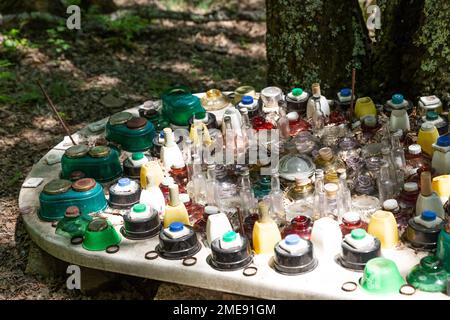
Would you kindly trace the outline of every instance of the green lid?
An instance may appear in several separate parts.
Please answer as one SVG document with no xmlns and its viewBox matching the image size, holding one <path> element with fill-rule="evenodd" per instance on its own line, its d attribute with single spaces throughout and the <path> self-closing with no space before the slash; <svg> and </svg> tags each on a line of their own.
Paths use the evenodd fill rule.
<svg viewBox="0 0 450 320">
<path fill-rule="evenodd" d="M 134 161 L 140 160 L 144 158 L 144 154 L 141 152 L 136 152 L 132 154 L 132 160 L 136 160 Z"/>
<path fill-rule="evenodd" d="M 438 118 L 438 114 L 434 111 L 428 111 L 426 114 L 426 119 L 432 121 L 437 120 Z"/>
<path fill-rule="evenodd" d="M 146 210 L 146 205 L 144 204 L 137 204 L 133 206 L 133 212 L 140 213 L 145 212 Z"/>
<path fill-rule="evenodd" d="M 235 233 L 234 231 L 230 231 L 226 233 L 223 236 L 223 241 L 227 242 L 231 242 L 235 240 L 237 237 L 236 231 Z"/>
<path fill-rule="evenodd" d="M 447 273 L 444 268 L 442 263 L 437 256 L 428 256 L 421 259 L 420 264 L 416 265 L 410 272 L 407 276 L 407 280 L 409 284 L 422 291 L 431 292 L 445 292 L 447 284 Z"/>
<path fill-rule="evenodd" d="M 380 257 L 370 259 L 367 263 L 364 270 L 363 276 L 360 280 L 360 284 L 362 288 L 370 293 L 383 294 L 398 293 L 400 289 L 405 282 L 400 273 L 397 266 L 394 261 Z"/>
<path fill-rule="evenodd" d="M 298 96 L 302 95 L 303 91 L 303 89 L 299 88 L 294 88 L 293 90 L 292 88 L 292 93 L 294 96 Z"/>
<path fill-rule="evenodd" d="M 351 237 L 356 240 L 360 240 L 364 238 L 366 235 L 366 231 L 363 229 L 359 228 L 351 231 Z"/>
</svg>

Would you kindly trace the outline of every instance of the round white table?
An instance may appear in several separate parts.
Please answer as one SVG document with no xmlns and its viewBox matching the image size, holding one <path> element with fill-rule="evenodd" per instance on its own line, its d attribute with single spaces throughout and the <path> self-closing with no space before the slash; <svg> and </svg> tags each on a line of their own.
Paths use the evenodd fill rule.
<svg viewBox="0 0 450 320">
<path fill-rule="evenodd" d="M 349 281 L 358 282 L 362 274 L 345 269 L 333 261 L 320 260 L 316 269 L 303 275 L 287 276 L 277 273 L 270 265 L 271 256 L 255 256 L 252 265 L 258 268 L 257 274 L 250 277 L 244 276 L 242 270 L 226 272 L 216 271 L 205 261 L 211 250 L 203 245 L 201 251 L 195 255 L 197 262 L 194 266 L 184 266 L 181 261 L 172 261 L 159 258 L 147 261 L 144 256 L 146 252 L 153 250 L 158 243 L 158 237 L 146 240 L 134 241 L 124 238 L 120 244 L 120 250 L 115 254 L 87 251 L 79 245 L 72 245 L 69 239 L 56 234 L 52 223 L 40 220 L 37 214 L 39 203 L 39 195 L 45 184 L 51 180 L 59 177 L 61 166 L 60 162 L 49 165 L 46 160 L 48 156 L 57 158 L 63 156 L 64 150 L 73 145 L 66 136 L 64 141 L 57 145 L 35 164 L 25 180 L 34 177 L 44 178 L 43 182 L 37 187 L 22 187 L 19 196 L 19 207 L 27 230 L 34 242 L 45 251 L 57 258 L 69 263 L 91 268 L 207 289 L 261 298 L 274 299 L 426 299 L 434 300 L 450 299 L 447 295 L 440 293 L 430 293 L 418 291 L 410 296 L 398 294 L 388 295 L 377 295 L 369 294 L 359 287 L 355 291 L 346 292 L 341 289 L 343 283 Z M 404 278 L 411 269 L 427 253 L 417 252 L 404 246 L 394 250 L 383 250 L 382 255 L 395 261 Z M 105 132 L 93 133 L 88 126 L 74 134 L 77 143 L 102 136 Z M 104 213 L 100 214 L 110 219 L 119 233 L 122 223 L 121 215 Z M 139 106 L 125 111 L 138 115 Z M 107 119 L 102 119 L 99 124 L 106 123 Z"/>
</svg>

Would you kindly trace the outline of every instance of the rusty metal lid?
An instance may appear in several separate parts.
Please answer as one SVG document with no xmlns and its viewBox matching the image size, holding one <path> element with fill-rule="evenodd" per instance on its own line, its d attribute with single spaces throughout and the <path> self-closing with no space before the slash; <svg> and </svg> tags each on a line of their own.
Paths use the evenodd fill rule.
<svg viewBox="0 0 450 320">
<path fill-rule="evenodd" d="M 108 228 L 108 224 L 106 219 L 102 218 L 96 218 L 89 223 L 88 228 L 89 231 L 98 232 L 102 231 Z"/>
<path fill-rule="evenodd" d="M 144 118 L 140 117 L 136 117 L 136 118 L 131 119 L 126 122 L 126 124 L 129 129 L 138 129 L 146 126 L 147 122 L 148 121 Z"/>
<path fill-rule="evenodd" d="M 101 145 L 100 146 L 96 146 L 90 149 L 89 154 L 91 157 L 97 158 L 101 158 L 106 157 L 111 153 L 111 149 L 107 146 Z"/>
<path fill-rule="evenodd" d="M 59 179 L 55 179 L 46 184 L 43 189 L 43 192 L 47 194 L 54 195 L 64 193 L 70 190 L 72 184 L 69 180 Z"/>
<path fill-rule="evenodd" d="M 70 175 L 70 180 L 75 181 L 79 180 L 86 177 L 85 173 L 81 171 L 73 171 Z"/>
<path fill-rule="evenodd" d="M 127 112 L 121 112 L 114 114 L 110 117 L 109 122 L 111 125 L 115 125 L 124 124 L 129 120 L 132 119 L 133 115 L 131 113 Z"/>
<path fill-rule="evenodd" d="M 76 181 L 72 184 L 72 188 L 76 191 L 81 192 L 87 191 L 92 189 L 96 186 L 96 182 L 94 179 L 90 178 L 84 178 Z"/>
<path fill-rule="evenodd" d="M 82 144 L 78 144 L 69 148 L 65 151 L 65 155 L 70 158 L 80 158 L 86 155 L 89 151 L 89 147 L 86 145 Z"/>
<path fill-rule="evenodd" d="M 75 218 L 79 216 L 80 214 L 79 208 L 76 206 L 70 206 L 66 209 L 65 216 L 65 217 L 70 218 Z"/>
</svg>

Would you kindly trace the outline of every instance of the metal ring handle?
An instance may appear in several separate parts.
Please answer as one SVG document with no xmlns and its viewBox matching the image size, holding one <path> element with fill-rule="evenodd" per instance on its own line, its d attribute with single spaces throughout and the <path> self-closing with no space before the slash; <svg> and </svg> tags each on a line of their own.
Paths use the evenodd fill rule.
<svg viewBox="0 0 450 320">
<path fill-rule="evenodd" d="M 188 258 L 184 258 L 182 264 L 185 266 L 192 266 L 196 264 L 197 262 L 197 258 L 195 257 L 186 257 Z"/>
<path fill-rule="evenodd" d="M 358 286 L 356 282 L 350 281 L 349 281 L 342 284 L 341 289 L 346 292 L 352 292 L 356 290 Z"/>
<path fill-rule="evenodd" d="M 253 266 L 250 266 L 246 268 L 243 271 L 243 275 L 247 277 L 253 276 L 256 275 L 258 270 L 257 267 Z"/>
<path fill-rule="evenodd" d="M 399 292 L 400 294 L 409 296 L 413 295 L 416 291 L 416 288 L 413 286 L 409 284 L 405 284 L 400 287 Z"/>
<path fill-rule="evenodd" d="M 76 236 L 72 238 L 71 239 L 70 241 L 72 245 L 78 245 L 82 243 L 83 241 L 83 237 L 80 236 Z"/>
<path fill-rule="evenodd" d="M 158 252 L 154 250 L 150 251 L 149 250 L 146 254 L 145 252 L 145 256 L 144 256 L 146 260 L 154 260 L 158 258 L 159 256 Z"/>
<path fill-rule="evenodd" d="M 120 248 L 118 245 L 110 245 L 112 246 L 108 246 L 106 249 L 106 252 L 109 254 L 113 254 L 118 252 Z"/>
</svg>

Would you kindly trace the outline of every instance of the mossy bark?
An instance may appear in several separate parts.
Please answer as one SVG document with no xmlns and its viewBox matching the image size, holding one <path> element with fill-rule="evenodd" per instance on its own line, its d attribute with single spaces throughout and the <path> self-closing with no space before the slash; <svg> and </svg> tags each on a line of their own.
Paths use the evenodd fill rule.
<svg viewBox="0 0 450 320">
<path fill-rule="evenodd" d="M 357 95 L 368 95 L 381 102 L 397 91 L 402 93 L 408 98 L 417 101 L 417 96 L 435 94 L 445 101 L 449 101 L 450 75 L 450 22 L 448 15 L 450 4 L 449 0 L 377 0 L 381 15 L 381 29 L 376 31 L 376 43 L 372 44 L 368 40 L 363 13 L 358 7 L 358 1 L 292 0 L 266 0 L 267 8 L 267 35 L 268 83 L 287 88 L 294 86 L 302 86 L 308 88 L 313 81 L 321 82 L 323 88 L 330 88 L 324 93 L 331 97 L 339 87 L 349 86 L 351 65 L 357 67 Z"/>
<path fill-rule="evenodd" d="M 309 89 L 314 82 L 320 82 L 323 89 L 330 97 L 342 86 L 350 86 L 352 66 L 358 69 L 367 64 L 367 31 L 364 26 L 358 0 L 333 1 L 319 0 L 267 0 L 267 36 L 268 82 L 273 85 L 277 85 L 286 89 L 296 86 Z M 363 69 L 359 74 L 359 80 L 363 81 L 366 76 Z"/>
</svg>

